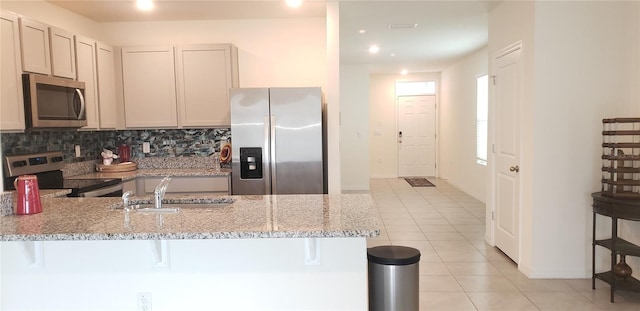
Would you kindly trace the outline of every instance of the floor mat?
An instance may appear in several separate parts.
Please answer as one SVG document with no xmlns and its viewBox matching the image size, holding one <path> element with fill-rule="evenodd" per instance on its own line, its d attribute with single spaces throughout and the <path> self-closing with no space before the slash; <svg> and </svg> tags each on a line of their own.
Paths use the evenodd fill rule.
<svg viewBox="0 0 640 311">
<path fill-rule="evenodd" d="M 435 185 L 427 180 L 426 178 L 403 178 L 413 187 L 435 187 Z"/>
</svg>

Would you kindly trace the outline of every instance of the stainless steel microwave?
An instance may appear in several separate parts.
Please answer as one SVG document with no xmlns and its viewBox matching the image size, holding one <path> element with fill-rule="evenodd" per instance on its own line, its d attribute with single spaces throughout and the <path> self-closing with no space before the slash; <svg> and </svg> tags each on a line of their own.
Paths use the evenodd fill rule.
<svg viewBox="0 0 640 311">
<path fill-rule="evenodd" d="M 85 83 L 67 79 L 36 74 L 23 74 L 23 83 L 26 118 L 26 124 L 28 128 L 49 128 L 64 127 L 79 128 L 87 125 L 84 96 Z"/>
</svg>

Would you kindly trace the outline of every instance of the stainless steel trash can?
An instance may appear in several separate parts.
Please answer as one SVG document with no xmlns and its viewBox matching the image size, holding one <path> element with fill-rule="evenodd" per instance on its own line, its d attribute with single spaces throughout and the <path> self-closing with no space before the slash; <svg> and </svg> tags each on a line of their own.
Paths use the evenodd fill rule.
<svg viewBox="0 0 640 311">
<path fill-rule="evenodd" d="M 419 266 L 420 252 L 416 249 L 403 246 L 380 246 L 367 249 L 368 269 L 368 284 L 369 306 L 369 311 L 410 311 L 419 311 Z"/>
</svg>

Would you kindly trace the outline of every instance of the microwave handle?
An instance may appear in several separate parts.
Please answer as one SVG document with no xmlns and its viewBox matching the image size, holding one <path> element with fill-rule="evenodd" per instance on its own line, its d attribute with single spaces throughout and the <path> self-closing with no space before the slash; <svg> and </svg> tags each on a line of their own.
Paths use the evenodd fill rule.
<svg viewBox="0 0 640 311">
<path fill-rule="evenodd" d="M 81 91 L 81 90 L 76 88 L 75 90 L 77 95 L 80 100 L 81 107 L 78 116 L 78 120 L 81 120 L 85 112 L 85 102 L 84 97 Z"/>
</svg>

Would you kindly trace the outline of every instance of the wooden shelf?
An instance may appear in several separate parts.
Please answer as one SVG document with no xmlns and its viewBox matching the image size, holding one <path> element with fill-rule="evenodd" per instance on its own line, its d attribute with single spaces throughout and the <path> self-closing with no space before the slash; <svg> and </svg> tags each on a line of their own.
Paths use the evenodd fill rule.
<svg viewBox="0 0 640 311">
<path fill-rule="evenodd" d="M 616 238 L 616 252 L 617 254 L 633 256 L 640 257 L 640 247 L 621 238 Z M 594 244 L 602 246 L 610 250 L 613 250 L 613 239 L 609 238 L 611 239 L 596 240 Z"/>
<path fill-rule="evenodd" d="M 627 167 L 621 167 L 617 168 L 609 167 L 602 167 L 602 171 L 604 172 L 617 173 L 640 173 L 640 166 L 639 168 Z"/>
<path fill-rule="evenodd" d="M 602 135 L 606 136 L 625 135 L 640 135 L 640 130 L 609 130 L 607 131 L 602 131 Z"/>
<path fill-rule="evenodd" d="M 640 143 L 622 142 L 618 142 L 620 143 L 602 143 L 602 147 L 609 148 L 640 148 Z"/>
<path fill-rule="evenodd" d="M 607 119 L 603 119 L 602 122 L 605 123 L 633 123 L 640 122 L 640 118 L 609 118 Z"/>
<path fill-rule="evenodd" d="M 616 160 L 635 161 L 640 161 L 640 155 L 609 155 L 605 154 L 601 156 L 601 159 L 606 160 Z"/>
<path fill-rule="evenodd" d="M 627 290 L 640 293 L 640 281 L 632 276 L 623 279 L 615 275 L 613 271 L 618 259 L 627 256 L 640 257 L 640 246 L 623 239 L 618 236 L 618 221 L 621 219 L 632 221 L 640 221 L 640 201 L 637 193 L 628 192 L 630 196 L 635 196 L 634 200 L 620 197 L 624 192 L 612 193 L 596 192 L 591 195 L 593 199 L 592 207 L 593 211 L 592 252 L 592 288 L 595 289 L 595 278 L 600 279 L 609 284 L 611 287 L 610 302 L 614 303 L 614 291 L 618 289 Z M 597 214 L 611 218 L 611 238 L 595 240 Z M 600 246 L 610 250 L 610 255 L 609 264 L 612 270 L 601 273 L 596 273 L 596 246 Z"/>
<path fill-rule="evenodd" d="M 640 292 L 640 281 L 632 276 L 630 276 L 625 279 L 620 278 L 615 276 L 612 271 L 608 271 L 601 273 L 595 273 L 595 277 L 602 280 L 610 285 L 615 287 L 615 289 L 628 290 L 626 291 Z M 613 283 L 615 279 L 615 284 Z"/>
<path fill-rule="evenodd" d="M 619 191 L 615 193 L 603 193 L 604 196 L 608 196 L 613 198 L 628 199 L 638 199 L 640 198 L 640 194 L 639 194 L 635 192 L 623 191 Z"/>
<path fill-rule="evenodd" d="M 602 183 L 606 183 L 610 185 L 625 186 L 633 186 L 640 185 L 640 180 L 629 180 L 625 179 L 614 181 L 607 179 L 602 179 L 601 181 Z"/>
</svg>

